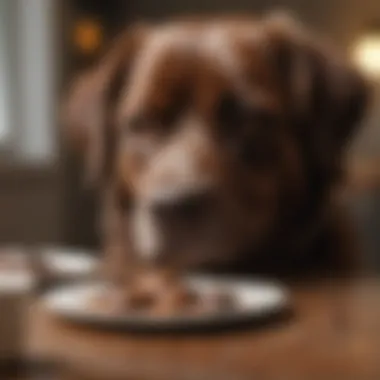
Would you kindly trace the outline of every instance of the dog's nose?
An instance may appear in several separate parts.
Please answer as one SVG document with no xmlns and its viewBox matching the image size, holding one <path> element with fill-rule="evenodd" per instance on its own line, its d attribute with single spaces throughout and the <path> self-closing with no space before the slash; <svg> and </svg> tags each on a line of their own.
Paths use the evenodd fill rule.
<svg viewBox="0 0 380 380">
<path fill-rule="evenodd" d="M 208 190 L 198 190 L 189 192 L 179 195 L 172 196 L 162 199 L 155 200 L 151 205 L 153 213 L 159 220 L 166 222 L 192 223 L 201 220 L 209 211 L 213 203 L 214 199 L 212 192 Z"/>
</svg>

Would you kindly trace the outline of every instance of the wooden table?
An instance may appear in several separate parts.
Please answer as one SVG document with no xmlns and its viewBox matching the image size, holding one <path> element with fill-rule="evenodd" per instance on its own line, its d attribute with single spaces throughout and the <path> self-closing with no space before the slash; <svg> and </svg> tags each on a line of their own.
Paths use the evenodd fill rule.
<svg viewBox="0 0 380 380">
<path fill-rule="evenodd" d="M 370 380 L 380 380 L 380 281 L 367 279 L 344 285 L 337 282 L 292 286 L 295 317 L 286 322 L 263 328 L 254 328 L 221 334 L 203 335 L 163 335 L 149 336 L 100 331 L 68 324 L 48 314 L 42 305 L 37 303 L 31 312 L 29 348 L 33 354 L 58 358 L 71 373 L 70 379 L 126 380 L 131 379 L 247 380 L 251 379 L 270 380 L 314 380 Z"/>
</svg>

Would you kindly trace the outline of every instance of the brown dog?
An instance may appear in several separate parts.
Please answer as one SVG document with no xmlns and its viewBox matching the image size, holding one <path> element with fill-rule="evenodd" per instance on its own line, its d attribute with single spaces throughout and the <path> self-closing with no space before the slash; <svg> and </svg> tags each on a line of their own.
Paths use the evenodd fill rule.
<svg viewBox="0 0 380 380">
<path fill-rule="evenodd" d="M 83 153 L 88 173 L 101 187 L 105 199 L 103 221 L 106 256 L 115 275 L 125 272 L 127 256 L 134 255 L 149 260 L 179 265 L 187 268 L 202 267 L 237 269 L 265 272 L 305 273 L 330 269 L 347 269 L 350 263 L 347 240 L 332 194 L 340 174 L 343 151 L 362 115 L 367 101 L 367 91 L 364 81 L 356 72 L 297 26 L 287 20 L 269 16 L 262 19 L 226 19 L 190 20 L 133 28 L 121 36 L 99 64 L 74 83 L 65 112 L 67 132 Z"/>
</svg>

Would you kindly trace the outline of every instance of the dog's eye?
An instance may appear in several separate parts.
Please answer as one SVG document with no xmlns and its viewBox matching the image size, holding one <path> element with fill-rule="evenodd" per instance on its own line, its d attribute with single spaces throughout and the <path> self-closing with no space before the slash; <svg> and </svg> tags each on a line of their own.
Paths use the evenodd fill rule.
<svg viewBox="0 0 380 380">
<path fill-rule="evenodd" d="M 276 155 L 275 140 L 276 142 L 276 135 L 272 126 L 275 122 L 274 116 L 265 112 L 260 112 L 255 115 L 254 120 L 255 125 L 250 128 L 247 128 L 240 136 L 238 145 L 240 159 L 249 164 L 258 164 L 262 165 L 272 162 Z"/>
<path fill-rule="evenodd" d="M 255 105 L 244 103 L 233 97 L 229 96 L 224 98 L 220 104 L 219 113 L 221 132 L 225 142 L 240 160 L 250 165 L 265 165 L 273 160 L 275 153 L 273 146 L 274 134 L 273 127 L 276 123 L 276 115 L 272 111 L 259 104 Z"/>
<path fill-rule="evenodd" d="M 244 141 L 241 146 L 239 151 L 239 155 L 242 161 L 248 164 L 258 164 L 262 165 L 267 164 L 273 161 L 274 155 L 274 151 L 272 145 L 262 141 L 258 140 L 259 141 Z"/>
<path fill-rule="evenodd" d="M 221 129 L 222 135 L 226 137 L 232 137 L 238 135 L 249 133 L 256 133 L 257 130 L 263 128 L 270 128 L 274 125 L 275 117 L 274 113 L 263 105 L 261 104 L 250 104 L 232 94 L 225 94 L 221 99 L 219 103 L 217 113 L 218 123 Z"/>
<path fill-rule="evenodd" d="M 218 104 L 217 111 L 217 122 L 221 129 L 221 132 L 224 137 L 229 137 L 235 134 L 239 129 L 243 125 L 247 122 L 248 114 L 248 107 L 241 102 L 234 94 L 229 93 L 225 93 L 221 98 Z"/>
<path fill-rule="evenodd" d="M 159 124 L 166 133 L 170 131 L 180 116 L 185 110 L 189 102 L 189 95 L 186 89 L 182 87 L 175 89 L 171 95 L 170 100 L 171 101 L 157 109 L 152 113 L 152 118 Z"/>
<path fill-rule="evenodd" d="M 255 107 L 251 112 L 251 119 L 255 124 L 256 125 L 266 128 L 270 128 L 274 126 L 276 119 L 276 115 L 270 110 L 263 107 Z"/>
</svg>

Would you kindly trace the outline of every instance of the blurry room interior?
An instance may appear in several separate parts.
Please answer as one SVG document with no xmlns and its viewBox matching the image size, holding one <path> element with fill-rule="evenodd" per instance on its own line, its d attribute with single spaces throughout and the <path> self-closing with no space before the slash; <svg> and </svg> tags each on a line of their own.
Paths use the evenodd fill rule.
<svg viewBox="0 0 380 380">
<path fill-rule="evenodd" d="M 373 88 L 373 100 L 361 132 L 352 144 L 347 156 L 348 178 L 348 205 L 359 234 L 364 261 L 371 270 L 375 269 L 380 273 L 380 118 L 380 0 L 157 0 L 0 0 L 0 211 L 0 245 L 16 244 L 31 247 L 42 245 L 63 245 L 98 249 L 100 243 L 96 223 L 97 194 L 87 188 L 78 159 L 63 142 L 60 132 L 60 104 L 68 85 L 75 75 L 95 62 L 115 35 L 127 25 L 140 20 L 160 20 L 183 14 L 238 13 L 245 12 L 262 13 L 275 8 L 289 10 L 309 28 L 325 35 L 346 51 L 347 55 L 367 76 Z M 303 355 L 311 352 L 312 370 L 327 370 L 335 365 L 344 370 L 351 365 L 356 368 L 368 370 L 367 361 L 375 351 L 366 338 L 372 334 L 368 326 L 352 333 L 352 347 L 344 339 L 339 341 L 340 347 L 326 344 L 325 337 L 338 336 L 325 322 L 338 309 L 330 296 L 331 292 L 322 288 L 321 295 L 312 293 L 299 296 L 304 307 L 306 323 L 272 336 L 245 334 L 227 337 L 227 344 L 212 338 L 202 347 L 203 340 L 197 338 L 181 351 L 184 358 L 210 359 L 208 350 L 218 358 L 223 349 L 232 347 L 235 353 L 243 346 L 253 345 L 252 354 L 276 370 L 268 348 L 272 348 L 276 362 L 291 370 L 301 368 Z M 177 355 L 177 340 L 163 342 L 168 351 L 161 350 L 160 341 L 140 341 L 118 337 L 99 339 L 99 348 L 94 344 L 100 336 L 62 329 L 62 339 L 56 339 L 56 345 L 66 340 L 72 344 L 62 344 L 64 351 L 72 358 L 72 346 L 79 342 L 77 352 L 92 353 L 108 373 L 108 358 L 117 359 L 124 365 L 126 353 L 137 354 L 142 368 L 146 368 L 145 353 L 164 359 L 167 352 L 171 363 L 173 354 Z M 371 311 L 376 310 L 369 291 L 366 297 L 354 295 L 349 313 L 362 324 L 363 316 L 372 318 Z M 39 334 L 44 328 L 45 318 L 40 319 L 34 332 L 34 341 L 45 343 Z M 321 346 L 310 344 L 305 331 L 314 336 Z M 321 321 L 324 335 L 313 329 Z M 287 348 L 293 337 L 295 350 L 291 352 Z M 252 363 L 247 349 L 245 353 L 245 363 Z M 344 358 L 355 358 L 345 367 Z M 342 352 L 341 356 L 330 358 Z"/>
</svg>

